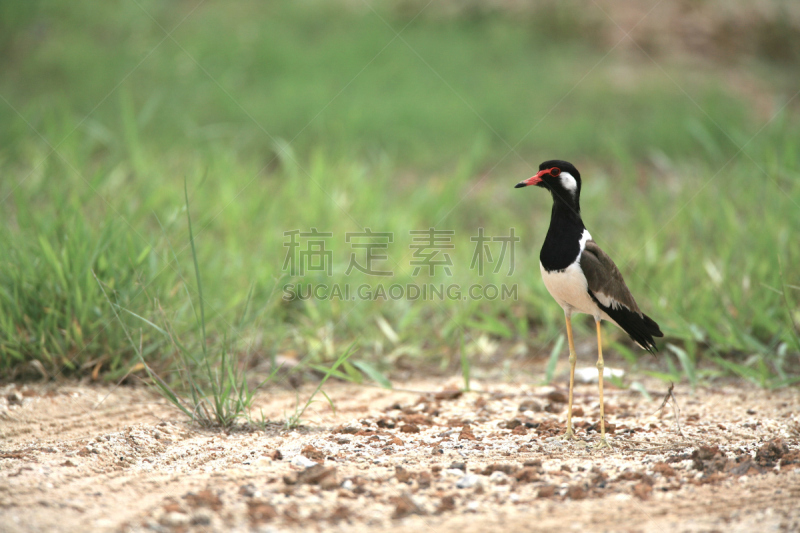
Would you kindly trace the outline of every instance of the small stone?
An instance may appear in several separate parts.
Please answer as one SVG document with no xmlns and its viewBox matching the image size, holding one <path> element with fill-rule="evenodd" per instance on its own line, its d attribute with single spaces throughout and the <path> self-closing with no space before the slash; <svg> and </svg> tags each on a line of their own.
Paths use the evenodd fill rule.
<svg viewBox="0 0 800 533">
<path fill-rule="evenodd" d="M 162 507 L 165 513 L 176 512 L 181 513 L 185 512 L 180 504 L 174 501 L 170 501 Z"/>
<path fill-rule="evenodd" d="M 567 497 L 574 500 L 580 500 L 585 499 L 587 495 L 586 490 L 582 487 L 578 485 L 573 485 L 568 488 L 567 493 Z"/>
<path fill-rule="evenodd" d="M 644 482 L 638 482 L 633 488 L 634 493 L 639 499 L 644 500 L 648 500 L 653 490 L 652 485 Z"/>
<path fill-rule="evenodd" d="M 267 522 L 277 517 L 278 514 L 275 508 L 268 502 L 257 500 L 248 501 L 248 514 L 251 524 L 257 524 Z"/>
<path fill-rule="evenodd" d="M 376 423 L 376 424 L 379 428 L 388 429 L 394 429 L 396 426 L 396 421 L 390 418 L 380 418 Z"/>
<path fill-rule="evenodd" d="M 659 473 L 666 477 L 673 477 L 676 475 L 675 471 L 671 466 L 663 462 L 661 462 L 654 465 L 653 470 L 655 473 Z"/>
<path fill-rule="evenodd" d="M 762 445 L 758 450 L 755 457 L 757 463 L 762 466 L 771 467 L 775 465 L 784 455 L 789 453 L 789 449 L 781 438 L 775 438 Z"/>
<path fill-rule="evenodd" d="M 21 405 L 23 400 L 23 396 L 19 392 L 15 390 L 10 392 L 6 397 L 7 401 L 8 401 L 9 405 Z"/>
<path fill-rule="evenodd" d="M 554 496 L 556 487 L 552 485 L 545 485 L 540 487 L 537 493 L 537 498 L 550 498 Z"/>
<path fill-rule="evenodd" d="M 464 392 L 460 390 L 445 390 L 436 393 L 435 398 L 439 400 L 450 400 L 459 398 Z"/>
<path fill-rule="evenodd" d="M 506 484 L 510 481 L 508 475 L 501 471 L 495 471 L 489 476 L 489 480 L 491 484 L 501 485 Z"/>
<path fill-rule="evenodd" d="M 419 488 L 427 488 L 431 486 L 432 480 L 432 475 L 427 472 L 420 472 L 417 476 L 417 481 Z"/>
<path fill-rule="evenodd" d="M 539 401 L 535 400 L 526 400 L 521 403 L 518 409 L 519 411 L 524 413 L 526 411 L 539 412 L 543 411 L 543 405 Z"/>
<path fill-rule="evenodd" d="M 189 525 L 190 520 L 189 516 L 183 513 L 177 512 L 167 512 L 159 519 L 159 523 L 164 526 L 175 528 L 184 527 Z"/>
<path fill-rule="evenodd" d="M 515 473 L 519 468 L 514 465 L 510 464 L 493 463 L 484 468 L 484 469 L 481 473 L 484 475 L 491 476 L 494 472 L 499 471 L 507 475 L 511 475 Z"/>
<path fill-rule="evenodd" d="M 436 510 L 436 514 L 441 514 L 445 512 L 454 510 L 456 506 L 455 502 L 455 498 L 452 496 L 444 496 L 440 501 L 440 503 Z"/>
<path fill-rule="evenodd" d="M 201 509 L 193 514 L 190 519 L 190 524 L 200 526 L 206 526 L 211 524 L 212 517 L 211 513 L 207 510 L 203 510 Z"/>
<path fill-rule="evenodd" d="M 466 472 L 466 463 L 462 462 L 453 462 L 449 467 L 449 469 L 457 469 L 463 471 L 461 472 Z"/>
<path fill-rule="evenodd" d="M 259 492 L 253 484 L 246 484 L 239 487 L 239 494 L 246 497 L 255 497 Z"/>
<path fill-rule="evenodd" d="M 469 424 L 465 424 L 462 429 L 459 435 L 459 440 L 477 440 Z"/>
<path fill-rule="evenodd" d="M 413 473 L 401 466 L 397 466 L 395 469 L 395 476 L 400 483 L 409 483 L 412 478 L 412 474 Z"/>
<path fill-rule="evenodd" d="M 480 480 L 478 476 L 474 474 L 468 474 L 461 477 L 456 484 L 456 488 L 462 489 L 471 488 L 480 485 Z"/>
<path fill-rule="evenodd" d="M 306 445 L 301 452 L 302 455 L 313 461 L 320 462 L 324 462 L 325 457 L 325 453 L 319 450 L 311 445 Z"/>
<path fill-rule="evenodd" d="M 539 469 L 536 467 L 525 467 L 513 475 L 515 479 L 521 483 L 528 483 L 539 480 Z"/>
<path fill-rule="evenodd" d="M 545 411 L 549 413 L 558 414 L 563 411 L 565 407 L 565 403 L 551 402 L 545 407 Z"/>
<path fill-rule="evenodd" d="M 351 514 L 350 509 L 347 507 L 342 505 L 338 505 L 331 513 L 328 518 L 328 521 L 334 524 L 336 524 L 342 521 L 349 521 Z"/>
<path fill-rule="evenodd" d="M 396 505 L 392 518 L 397 519 L 405 517 L 414 514 L 424 514 L 420 507 L 418 506 L 408 494 L 403 494 L 403 495 L 395 497 L 390 500 Z"/>
<path fill-rule="evenodd" d="M 325 490 L 329 490 L 338 487 L 336 471 L 336 467 L 326 467 L 322 465 L 315 464 L 315 465 L 306 469 L 298 474 L 296 478 L 296 483 L 305 484 L 316 484 Z"/>
<path fill-rule="evenodd" d="M 324 490 L 331 490 L 337 488 L 339 485 L 334 471 L 334 474 L 322 478 L 319 483 L 320 487 Z"/>
<path fill-rule="evenodd" d="M 203 490 L 196 493 L 187 493 L 184 498 L 192 508 L 209 508 L 215 511 L 219 511 L 223 505 L 219 494 L 215 493 L 210 490 Z"/>
<path fill-rule="evenodd" d="M 314 461 L 303 455 L 297 455 L 292 459 L 291 464 L 298 467 L 305 468 L 309 468 L 318 465 L 318 463 Z"/>
<path fill-rule="evenodd" d="M 548 393 L 547 397 L 550 402 L 557 403 L 567 403 L 568 397 L 566 393 L 560 390 L 555 390 Z"/>
</svg>

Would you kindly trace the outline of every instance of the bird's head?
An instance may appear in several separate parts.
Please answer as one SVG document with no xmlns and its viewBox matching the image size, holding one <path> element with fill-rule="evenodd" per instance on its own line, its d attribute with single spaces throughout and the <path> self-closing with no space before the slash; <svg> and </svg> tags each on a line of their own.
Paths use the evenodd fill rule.
<svg viewBox="0 0 800 533">
<path fill-rule="evenodd" d="M 581 186 L 581 181 L 580 174 L 573 164 L 560 160 L 549 160 L 540 164 L 538 173 L 531 177 L 516 184 L 516 188 L 526 187 L 532 185 L 548 189 L 551 193 L 555 201 L 560 201 L 569 205 L 571 204 L 578 205 L 579 201 Z"/>
</svg>

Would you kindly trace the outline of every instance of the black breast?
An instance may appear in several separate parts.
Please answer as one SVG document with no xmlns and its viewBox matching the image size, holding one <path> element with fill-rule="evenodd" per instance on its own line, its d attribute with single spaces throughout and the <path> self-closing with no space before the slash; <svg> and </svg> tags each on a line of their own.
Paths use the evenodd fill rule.
<svg viewBox="0 0 800 533">
<path fill-rule="evenodd" d="M 543 245 L 540 252 L 540 261 L 545 270 L 549 272 L 563 270 L 576 261 L 580 250 L 580 242 L 585 228 L 579 215 L 576 216 L 573 212 L 562 209 L 556 204 L 553 209 L 549 228 Z"/>
</svg>

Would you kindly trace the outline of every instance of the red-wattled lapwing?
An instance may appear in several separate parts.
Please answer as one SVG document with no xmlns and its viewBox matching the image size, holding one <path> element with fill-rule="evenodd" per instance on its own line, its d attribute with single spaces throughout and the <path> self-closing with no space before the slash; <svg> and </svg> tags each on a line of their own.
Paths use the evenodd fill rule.
<svg viewBox="0 0 800 533">
<path fill-rule="evenodd" d="M 580 212 L 581 179 L 578 170 L 570 163 L 559 160 L 550 160 L 541 164 L 537 174 L 517 184 L 516 188 L 534 185 L 550 190 L 553 200 L 550 225 L 540 253 L 540 269 L 546 288 L 564 310 L 569 344 L 570 377 L 567 428 L 564 438 L 573 439 L 572 413 L 574 374 L 577 359 L 574 347 L 571 323 L 571 315 L 584 312 L 593 316 L 596 323 L 597 334 L 601 435 L 598 447 L 610 447 L 605 435 L 603 392 L 603 362 L 600 321 L 604 319 L 615 324 L 627 333 L 640 347 L 652 353 L 657 350 L 653 337 L 663 337 L 658 324 L 640 310 L 612 259 L 595 243 L 583 223 Z"/>
</svg>

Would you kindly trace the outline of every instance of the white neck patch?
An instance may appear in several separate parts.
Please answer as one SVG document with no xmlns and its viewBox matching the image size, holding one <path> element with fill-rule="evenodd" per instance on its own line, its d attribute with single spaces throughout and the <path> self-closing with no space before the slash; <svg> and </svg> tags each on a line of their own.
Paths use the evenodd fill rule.
<svg viewBox="0 0 800 533">
<path fill-rule="evenodd" d="M 579 244 L 580 249 L 577 260 L 579 260 L 586 246 L 586 243 L 590 240 L 592 240 L 590 233 L 584 228 Z"/>
<path fill-rule="evenodd" d="M 562 186 L 574 196 L 575 196 L 577 189 L 577 182 L 575 178 L 568 172 L 562 171 L 559 176 Z"/>
</svg>

